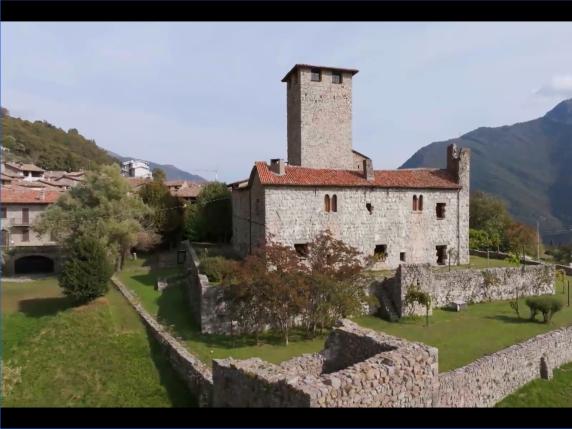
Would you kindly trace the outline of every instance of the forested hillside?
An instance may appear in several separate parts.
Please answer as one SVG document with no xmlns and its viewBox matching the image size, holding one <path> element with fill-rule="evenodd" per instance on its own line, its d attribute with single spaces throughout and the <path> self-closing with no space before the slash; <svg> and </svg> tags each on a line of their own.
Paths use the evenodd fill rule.
<svg viewBox="0 0 572 429">
<path fill-rule="evenodd" d="M 53 125 L 46 121 L 30 121 L 9 116 L 8 110 L 2 109 L 2 145 L 5 149 L 3 153 L 3 160 L 9 160 L 33 163 L 47 170 L 64 170 L 69 171 L 94 168 L 98 165 L 117 162 L 102 149 L 97 146 L 95 142 L 84 137 L 75 128 L 66 131 Z"/>
</svg>

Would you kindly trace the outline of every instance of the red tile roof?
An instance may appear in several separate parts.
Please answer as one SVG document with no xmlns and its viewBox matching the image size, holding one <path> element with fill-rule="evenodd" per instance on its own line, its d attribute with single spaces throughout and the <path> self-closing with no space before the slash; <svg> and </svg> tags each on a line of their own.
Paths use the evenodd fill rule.
<svg viewBox="0 0 572 429">
<path fill-rule="evenodd" d="M 432 169 L 379 170 L 374 172 L 374 181 L 365 180 L 361 171 L 326 169 L 316 169 L 297 166 L 286 166 L 284 175 L 280 176 L 270 171 L 269 166 L 264 162 L 255 162 L 255 169 L 263 185 L 282 186 L 315 186 L 357 187 L 405 188 L 416 189 L 460 189 L 460 185 L 455 180 L 446 170 Z"/>
<path fill-rule="evenodd" d="M 10 185 L 4 185 L 0 192 L 0 202 L 3 204 L 50 204 L 56 202 L 62 194 L 60 190 L 44 189 L 40 190 L 36 189 L 29 189 L 22 187 Z"/>
</svg>

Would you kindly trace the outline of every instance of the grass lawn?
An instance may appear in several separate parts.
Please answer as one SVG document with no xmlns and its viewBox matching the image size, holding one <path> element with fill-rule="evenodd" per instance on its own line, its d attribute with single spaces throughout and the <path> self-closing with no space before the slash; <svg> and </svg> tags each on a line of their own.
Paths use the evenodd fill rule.
<svg viewBox="0 0 572 429">
<path fill-rule="evenodd" d="M 290 337 L 288 346 L 284 346 L 282 340 L 275 334 L 265 334 L 260 337 L 260 345 L 257 345 L 253 336 L 240 336 L 232 337 L 221 335 L 203 335 L 198 328 L 192 321 L 183 287 L 176 277 L 179 272 L 179 268 L 151 268 L 149 260 L 145 261 L 140 260 L 134 261 L 128 261 L 123 271 L 118 274 L 119 279 L 137 295 L 143 305 L 149 313 L 156 317 L 165 325 L 172 326 L 177 336 L 183 339 L 190 351 L 210 366 L 212 359 L 231 357 L 242 359 L 253 357 L 259 357 L 270 362 L 277 363 L 305 353 L 311 353 L 319 351 L 323 348 L 325 337 L 321 336 L 314 339 L 305 339 L 300 332 L 294 331 Z M 170 286 L 161 294 L 153 289 L 158 277 L 170 277 L 174 280 L 169 281 Z"/>
<path fill-rule="evenodd" d="M 148 334 L 135 312 L 115 289 L 111 289 L 107 295 L 87 305 L 74 306 L 70 300 L 63 296 L 55 278 L 22 283 L 2 282 L 3 387 L 7 390 L 2 405 L 8 407 L 159 407 L 194 405 L 194 401 L 183 382 L 173 372 L 158 345 Z"/>
<path fill-rule="evenodd" d="M 439 348 L 440 371 L 447 371 L 467 364 L 479 357 L 492 353 L 541 333 L 572 323 L 572 308 L 566 307 L 554 317 L 550 324 L 534 323 L 518 319 L 506 301 L 470 305 L 466 311 L 458 312 L 435 309 L 428 328 L 424 326 L 424 319 L 403 318 L 399 323 L 391 323 L 374 316 L 364 316 L 353 319 L 360 325 L 431 345 Z M 182 338 L 192 352 L 209 365 L 212 359 L 230 357 L 240 358 L 257 357 L 276 363 L 304 353 L 316 352 L 323 348 L 324 337 L 308 340 L 298 333 L 293 334 L 290 345 L 285 347 L 276 335 L 266 335 L 262 337 L 262 344 L 257 346 L 252 336 L 231 337 L 218 335 L 201 335 L 198 329 L 192 322 L 183 287 L 174 280 L 173 285 L 160 294 L 153 287 L 158 277 L 177 276 L 178 268 L 151 268 L 149 261 L 128 261 L 123 272 L 118 277 L 136 293 L 146 309 L 165 324 L 173 327 L 177 335 Z M 485 258 L 471 257 L 471 265 L 475 267 L 489 262 Z M 522 299 L 521 306 L 524 317 L 528 316 L 528 309 Z M 503 261 L 490 259 L 491 264 L 507 264 Z M 566 297 L 561 294 L 561 287 L 556 288 L 563 301 Z"/>
<path fill-rule="evenodd" d="M 529 383 L 511 395 L 508 396 L 496 405 L 499 407 L 563 407 L 568 408 L 572 407 L 572 363 L 571 363 L 554 370 L 554 378 L 551 380 L 535 380 Z"/>
</svg>

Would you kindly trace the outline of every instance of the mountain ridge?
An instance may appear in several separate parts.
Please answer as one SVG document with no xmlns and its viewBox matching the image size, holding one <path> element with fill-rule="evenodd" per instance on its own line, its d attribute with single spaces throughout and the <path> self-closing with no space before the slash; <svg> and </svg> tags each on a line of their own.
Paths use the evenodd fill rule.
<svg viewBox="0 0 572 429">
<path fill-rule="evenodd" d="M 542 117 L 519 123 L 497 127 L 480 127 L 457 138 L 432 143 L 421 148 L 399 168 L 410 168 L 427 167 L 444 168 L 446 146 L 453 143 L 470 148 L 472 152 L 471 171 L 471 190 L 480 190 L 500 197 L 507 202 L 508 209 L 514 217 L 522 222 L 536 226 L 536 222 L 540 219 L 540 230 L 546 242 L 572 242 L 572 174 L 572 98 L 559 103 Z"/>
</svg>

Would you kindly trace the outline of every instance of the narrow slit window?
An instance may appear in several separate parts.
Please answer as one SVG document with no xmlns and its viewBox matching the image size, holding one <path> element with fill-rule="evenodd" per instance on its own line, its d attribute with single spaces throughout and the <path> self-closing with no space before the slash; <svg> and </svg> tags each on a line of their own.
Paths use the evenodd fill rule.
<svg viewBox="0 0 572 429">
<path fill-rule="evenodd" d="M 370 203 L 366 203 L 366 208 L 371 215 L 373 211 L 373 205 Z"/>
<path fill-rule="evenodd" d="M 421 195 L 419 196 L 418 207 L 418 211 L 423 211 L 423 196 Z"/>
<path fill-rule="evenodd" d="M 443 219 L 445 218 L 446 210 L 446 204 L 444 203 L 437 203 L 436 208 L 436 213 L 437 219 Z"/>
<path fill-rule="evenodd" d="M 331 204 L 330 197 L 327 193 L 324 198 L 324 209 L 326 212 L 330 212 L 331 210 Z"/>
<path fill-rule="evenodd" d="M 417 211 L 418 209 L 418 199 L 417 195 L 414 195 L 413 198 L 413 205 L 412 207 L 413 211 Z"/>
<path fill-rule="evenodd" d="M 404 252 L 400 252 L 400 261 L 402 262 L 406 262 L 406 253 Z"/>
<path fill-rule="evenodd" d="M 331 199 L 331 211 L 333 212 L 337 212 L 337 196 L 338 195 L 334 194 Z"/>
</svg>

